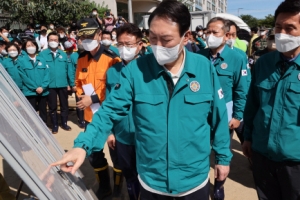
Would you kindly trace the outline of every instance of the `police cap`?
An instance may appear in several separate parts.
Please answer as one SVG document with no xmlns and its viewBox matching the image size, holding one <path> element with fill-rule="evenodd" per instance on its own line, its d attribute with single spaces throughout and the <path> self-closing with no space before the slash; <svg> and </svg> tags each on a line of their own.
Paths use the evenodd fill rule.
<svg viewBox="0 0 300 200">
<path fill-rule="evenodd" d="M 77 22 L 77 26 L 79 30 L 79 33 L 76 35 L 80 36 L 85 35 L 90 36 L 88 35 L 93 35 L 99 27 L 98 23 L 97 22 L 94 18 L 86 18 L 82 19 Z"/>
</svg>

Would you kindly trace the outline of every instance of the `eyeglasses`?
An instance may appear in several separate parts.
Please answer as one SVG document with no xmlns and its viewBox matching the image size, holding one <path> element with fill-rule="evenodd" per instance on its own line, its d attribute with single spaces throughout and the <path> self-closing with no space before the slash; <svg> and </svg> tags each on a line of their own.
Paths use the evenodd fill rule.
<svg viewBox="0 0 300 200">
<path fill-rule="evenodd" d="M 135 46 L 135 45 L 140 43 L 142 41 L 138 41 L 138 42 L 131 44 L 127 44 L 117 43 L 117 47 L 120 48 L 124 47 L 125 46 L 127 48 L 131 48 Z"/>
</svg>

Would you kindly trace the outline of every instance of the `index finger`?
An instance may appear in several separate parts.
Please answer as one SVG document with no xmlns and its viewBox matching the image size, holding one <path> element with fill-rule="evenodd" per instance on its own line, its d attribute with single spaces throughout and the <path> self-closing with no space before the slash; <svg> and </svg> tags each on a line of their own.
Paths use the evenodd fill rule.
<svg viewBox="0 0 300 200">
<path fill-rule="evenodd" d="M 69 162 L 70 162 L 72 161 L 66 158 L 64 158 L 60 160 L 51 164 L 51 166 L 65 165 Z"/>
</svg>

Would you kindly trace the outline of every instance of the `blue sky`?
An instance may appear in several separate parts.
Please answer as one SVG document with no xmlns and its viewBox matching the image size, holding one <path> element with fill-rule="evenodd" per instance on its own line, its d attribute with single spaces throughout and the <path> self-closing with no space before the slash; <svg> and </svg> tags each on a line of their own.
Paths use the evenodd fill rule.
<svg viewBox="0 0 300 200">
<path fill-rule="evenodd" d="M 260 19 L 263 18 L 269 14 L 274 14 L 275 11 L 278 6 L 283 0 L 227 0 L 227 12 L 234 15 L 238 15 L 238 8 L 240 14 L 249 14 L 255 17 Z"/>
</svg>

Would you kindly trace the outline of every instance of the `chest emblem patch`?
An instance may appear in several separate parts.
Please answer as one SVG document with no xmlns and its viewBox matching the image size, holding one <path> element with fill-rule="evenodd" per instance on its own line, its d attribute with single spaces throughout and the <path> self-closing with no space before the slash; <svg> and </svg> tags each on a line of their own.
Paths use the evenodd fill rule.
<svg viewBox="0 0 300 200">
<path fill-rule="evenodd" d="M 42 66 L 42 63 L 40 62 L 37 64 L 40 66 Z"/>
<path fill-rule="evenodd" d="M 298 79 L 300 82 L 300 72 L 298 75 Z"/>
<path fill-rule="evenodd" d="M 221 66 L 222 69 L 227 69 L 228 66 L 227 63 L 222 63 Z"/>
<path fill-rule="evenodd" d="M 63 58 L 60 54 L 59 58 L 62 59 Z"/>
<path fill-rule="evenodd" d="M 196 81 L 192 81 L 190 84 L 190 87 L 191 91 L 196 92 L 200 90 L 200 83 Z"/>
</svg>

